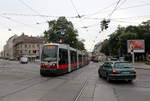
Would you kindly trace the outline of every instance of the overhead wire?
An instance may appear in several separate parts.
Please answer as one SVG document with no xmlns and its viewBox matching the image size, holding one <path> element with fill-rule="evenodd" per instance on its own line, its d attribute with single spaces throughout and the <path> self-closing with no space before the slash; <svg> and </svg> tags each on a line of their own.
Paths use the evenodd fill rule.
<svg viewBox="0 0 150 101">
<path fill-rule="evenodd" d="M 127 22 L 127 21 L 120 21 L 120 20 L 119 21 L 118 20 L 117 21 L 115 20 L 115 21 L 113 20 L 114 22 L 122 22 L 122 23 L 136 23 L 137 24 L 140 24 L 136 22 Z M 95 40 L 93 40 L 94 43 L 93 44 L 95 43 L 95 41 L 97 39 L 98 36 L 95 37 Z M 126 2 L 126 0 L 124 0 L 125 1 L 120 4 L 120 6 Z M 113 10 L 113 12 L 109 14 L 113 14 L 114 10 Z M 143 5 L 140 5 L 140 6 L 143 6 Z M 145 4 L 148 5 L 148 4 Z M 131 17 L 128 17 L 131 18 Z M 139 6 L 139 5 L 138 5 Z M 134 6 L 135 7 L 135 6 Z M 137 6 L 136 6 L 137 7 Z M 115 9 L 116 10 L 116 9 Z M 143 17 L 143 16 L 142 16 Z M 127 18 L 128 19 L 128 18 Z M 112 20 L 112 19 L 111 20 Z"/>
<path fill-rule="evenodd" d="M 117 20 L 112 20 L 112 22 L 118 22 L 122 23 L 133 24 L 131 23 L 136 24 L 140 24 L 137 22 L 130 22 L 132 21 L 128 22 L 130 21 Z"/>
<path fill-rule="evenodd" d="M 111 20 L 118 19 L 129 19 L 142 18 L 150 18 L 150 15 L 144 15 L 142 16 L 136 16 L 130 17 L 118 18 L 111 18 Z"/>
<path fill-rule="evenodd" d="M 12 17 L 8 17 L 1 15 L 0 16 L 1 17 L 10 21 L 20 24 L 24 25 L 26 27 L 32 28 L 30 27 L 35 28 L 38 29 L 36 27 L 28 24 L 26 24 L 17 20 L 10 18 Z"/>
<path fill-rule="evenodd" d="M 115 4 L 116 4 L 116 1 L 107 6 L 101 9 L 96 12 L 90 14 L 86 14 L 83 16 L 89 16 L 87 17 L 92 16 L 98 14 L 104 11 L 109 8 Z"/>
<path fill-rule="evenodd" d="M 114 9 L 112 11 L 108 16 L 110 18 L 115 11 L 116 11 L 119 4 L 121 0 L 118 0 L 116 5 Z M 94 44 L 95 43 L 95 39 L 96 40 L 98 36 L 96 36 L 94 40 Z"/>
<path fill-rule="evenodd" d="M 150 3 L 145 3 L 147 4 L 143 4 L 131 6 L 118 9 L 121 10 L 123 10 L 126 9 L 124 10 L 129 9 L 139 7 L 145 6 L 149 6 L 150 4 Z"/>
<path fill-rule="evenodd" d="M 149 18 L 150 17 L 150 15 L 147 15 L 147 16 L 134 16 L 134 17 L 125 17 L 125 18 L 112 18 L 111 20 L 114 20 L 114 19 L 130 19 L 130 18 Z M 0 14 L 0 15 L 9 15 L 9 16 L 12 15 L 12 16 L 20 16 L 21 15 L 22 16 L 23 15 L 24 16 L 24 14 L 6 14 L 6 13 Z M 87 18 L 87 19 L 93 19 L 93 20 L 102 20 L 103 18 Z M 87 27 L 91 27 L 91 26 L 97 25 L 97 23 L 96 24 L 87 25 Z M 46 21 L 40 22 L 38 24 L 44 24 L 44 23 L 47 23 Z M 28 15 L 25 15 L 25 16 L 28 16 Z M 7 20 L 9 17 L 7 17 Z M 30 16 L 30 15 L 29 16 Z M 5 18 L 6 18 L 6 17 Z"/>
<path fill-rule="evenodd" d="M 150 6 L 150 3 L 145 3 L 145 4 L 138 4 L 138 5 L 128 6 L 128 7 L 120 8 L 116 10 L 127 10 L 127 9 L 131 9 L 131 8 L 143 7 L 143 6 Z M 104 12 L 105 11 L 105 14 L 106 12 L 110 12 L 110 10 L 108 11 L 108 9 L 103 9 L 97 12 L 99 12 L 91 13 L 91 14 L 86 14 L 86 15 L 84 15 L 86 17 L 87 15 L 88 17 L 96 15 L 102 12 Z M 124 1 L 122 4 L 119 5 L 121 5 L 126 2 Z M 115 3 L 112 3 L 111 5 Z M 107 11 L 106 11 L 107 10 Z M 91 19 L 92 19 L 92 18 Z"/>
<path fill-rule="evenodd" d="M 37 15 L 26 14 L 16 13 L 0 13 L 0 15 L 9 16 L 25 16 L 29 17 L 32 16 L 30 17 L 38 16 L 40 15 Z M 140 17 L 149 17 L 150 15 L 145 15 L 143 16 L 138 16 L 130 17 L 120 18 L 123 19 L 131 18 Z M 93 20 L 102 20 L 104 18 L 90 18 L 86 17 L 86 19 Z M 47 17 L 61 17 L 59 16 L 54 16 L 46 15 L 42 15 L 40 16 Z M 69 16 L 71 17 L 65 17 L 68 18 L 75 18 L 77 17 L 73 17 Z M 119 18 L 110 18 L 113 19 L 121 19 Z"/>
<path fill-rule="evenodd" d="M 8 29 L 9 32 L 11 29 L 11 27 L 9 27 L 3 23 L 0 22 L 1 26 L 2 27 L 6 29 Z"/>
<path fill-rule="evenodd" d="M 37 17 L 35 16 L 39 17 L 37 16 L 42 17 L 53 17 L 57 18 L 61 16 L 58 16 L 47 15 L 43 15 L 39 14 L 41 15 L 37 14 L 39 15 L 33 14 L 27 14 L 13 13 L 4 13 L 0 14 L 3 15 L 16 16 L 29 16 L 33 17 L 31 16 L 35 17 L 33 16 Z M 127 7 L 117 9 L 120 10 L 124 10 L 137 7 L 148 6 L 150 5 L 150 3 L 145 3 L 147 4 L 141 4 Z M 83 18 L 88 19 L 99 20 L 103 18 L 94 18 L 85 17 Z M 68 16 L 65 18 L 77 18 L 74 16 Z M 122 5 L 122 4 L 121 3 L 121 5 Z M 93 14 L 94 14 L 94 13 L 93 12 Z M 96 14 L 96 13 L 95 12 L 95 14 Z M 63 16 L 63 15 L 62 14 L 62 16 Z M 85 16 L 86 16 L 86 15 L 85 14 Z"/>
<path fill-rule="evenodd" d="M 116 22 L 124 22 L 124 23 L 135 23 L 130 21 L 122 21 L 127 19 L 128 20 L 128 19 L 145 19 L 145 18 L 150 18 L 150 15 L 147 15 L 147 16 L 134 16 L 134 17 L 125 17 L 125 18 L 111 18 L 111 21 L 116 21 Z M 89 28 L 89 27 L 94 27 L 94 26 L 97 26 L 99 23 L 91 24 L 92 25 L 82 26 L 81 28 Z M 136 22 L 135 22 L 136 23 Z"/>
<path fill-rule="evenodd" d="M 118 0 L 118 1 L 115 7 L 112 11 L 108 16 L 110 18 L 115 11 L 116 11 L 121 0 Z"/>
<path fill-rule="evenodd" d="M 20 2 L 25 6 L 34 12 L 39 15 L 41 15 L 41 14 L 31 7 L 22 0 L 17 0 Z"/>
<path fill-rule="evenodd" d="M 81 18 L 81 16 L 78 11 L 73 1 L 74 0 L 70 0 L 71 3 L 77 14 L 77 17 L 80 18 Z"/>
<path fill-rule="evenodd" d="M 46 15 L 42 14 L 42 15 L 33 14 L 29 14 L 17 13 L 2 13 L 2 15 L 6 15 L 15 16 L 21 16 L 34 17 L 46 17 L 59 18 L 60 16 L 56 16 Z M 66 16 L 66 18 L 77 18 L 74 16 Z M 60 15 L 62 16 L 64 15 Z"/>
<path fill-rule="evenodd" d="M 99 23 L 94 23 L 96 24 L 93 24 L 81 27 L 82 28 L 86 28 L 93 27 L 99 25 Z"/>
<path fill-rule="evenodd" d="M 119 8 L 118 4 L 119 5 L 119 3 L 121 0 L 119 0 L 114 9 L 110 14 L 108 15 L 110 18 L 114 12 Z M 136 5 L 131 7 L 121 8 L 120 9 L 128 9 L 128 8 L 141 7 L 141 6 L 147 6 L 150 5 L 150 4 Z M 138 22 L 129 22 L 129 21 L 113 20 L 115 22 L 129 23 L 129 24 L 134 23 L 135 24 L 136 23 L 136 24 L 140 24 Z M 128 17 L 128 18 L 116 18 L 116 19 L 131 19 L 131 18 L 135 18 L 135 17 Z M 136 17 L 136 18 L 139 18 L 139 17 L 146 17 L 146 18 L 150 18 L 149 14 L 148 16 L 138 16 L 138 17 Z M 120 6 L 127 1 L 126 0 L 124 0 L 124 2 L 122 4 L 120 4 Z M 95 38 L 95 41 L 97 37 Z M 114 19 L 114 18 L 113 19 Z M 112 19 L 111 19 L 112 20 Z"/>
<path fill-rule="evenodd" d="M 110 14 L 108 14 L 109 21 L 108 19 L 109 22 L 110 20 L 110 19 L 113 13 L 118 9 L 119 5 L 119 4 L 121 1 L 122 0 L 118 0 L 114 8 Z M 124 2 L 123 1 L 121 5 L 126 2 L 126 0 L 124 0 Z M 97 35 L 94 41 L 96 40 L 98 36 Z M 106 19 L 106 21 L 107 21 L 107 20 Z M 101 34 L 101 31 L 100 32 Z"/>
<path fill-rule="evenodd" d="M 30 6 L 22 0 L 17 0 L 29 9 L 40 16 L 41 17 L 43 16 L 37 11 Z M 44 18 L 46 21 L 48 20 Z M 36 22 L 37 22 L 37 21 L 36 20 Z"/>
<path fill-rule="evenodd" d="M 120 2 L 120 6 L 119 4 L 117 9 L 124 4 L 127 0 L 123 0 L 125 1 Z"/>
</svg>

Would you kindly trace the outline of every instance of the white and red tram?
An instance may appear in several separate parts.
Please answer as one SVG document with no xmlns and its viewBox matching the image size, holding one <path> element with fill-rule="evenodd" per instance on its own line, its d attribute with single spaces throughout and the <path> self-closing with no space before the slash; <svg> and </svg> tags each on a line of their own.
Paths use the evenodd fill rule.
<svg viewBox="0 0 150 101">
<path fill-rule="evenodd" d="M 41 58 L 41 64 L 40 73 L 42 76 L 51 75 L 58 75 L 73 71 L 86 65 L 90 62 L 89 61 L 87 52 L 84 51 L 80 51 L 71 47 L 70 46 L 65 44 L 50 43 L 48 44 L 44 44 L 43 49 L 42 47 Z"/>
</svg>

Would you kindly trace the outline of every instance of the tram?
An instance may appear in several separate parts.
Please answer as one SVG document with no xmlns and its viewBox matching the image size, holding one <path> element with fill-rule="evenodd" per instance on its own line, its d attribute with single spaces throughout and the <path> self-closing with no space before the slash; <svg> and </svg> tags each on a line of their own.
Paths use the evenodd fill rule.
<svg viewBox="0 0 150 101">
<path fill-rule="evenodd" d="M 88 64 L 89 62 L 88 55 L 86 51 L 80 51 L 71 47 L 68 45 L 64 44 L 52 43 L 47 43 L 49 44 L 44 44 L 44 45 L 41 52 L 41 62 L 40 73 L 42 76 L 53 75 L 59 75 L 70 72 L 74 70 L 78 69 Z"/>
</svg>

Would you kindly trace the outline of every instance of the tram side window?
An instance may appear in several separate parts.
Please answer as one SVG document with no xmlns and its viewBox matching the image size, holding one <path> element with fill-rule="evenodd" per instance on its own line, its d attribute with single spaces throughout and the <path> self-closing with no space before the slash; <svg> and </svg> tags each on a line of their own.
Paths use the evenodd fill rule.
<svg viewBox="0 0 150 101">
<path fill-rule="evenodd" d="M 71 64 L 77 63 L 77 53 L 74 51 L 69 52 L 71 53 Z"/>
<path fill-rule="evenodd" d="M 60 65 L 64 64 L 68 64 L 68 53 L 67 49 L 59 49 L 59 60 L 60 58 L 59 63 Z"/>
<path fill-rule="evenodd" d="M 88 62 L 88 56 L 86 54 L 86 62 Z"/>
<path fill-rule="evenodd" d="M 85 60 L 85 55 L 83 55 L 83 60 L 85 63 L 86 58 Z"/>
<path fill-rule="evenodd" d="M 82 62 L 82 55 L 79 55 L 79 62 Z"/>
</svg>

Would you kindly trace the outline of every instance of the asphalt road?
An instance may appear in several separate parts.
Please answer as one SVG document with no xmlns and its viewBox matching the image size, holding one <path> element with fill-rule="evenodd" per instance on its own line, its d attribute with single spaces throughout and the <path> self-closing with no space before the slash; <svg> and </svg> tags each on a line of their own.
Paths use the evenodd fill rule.
<svg viewBox="0 0 150 101">
<path fill-rule="evenodd" d="M 138 74 L 137 79 L 132 82 L 134 83 L 128 83 L 123 81 L 119 82 L 108 82 L 105 80 L 98 77 L 97 71 L 100 64 L 101 63 L 91 63 L 87 66 L 84 67 L 80 69 L 64 75 L 55 77 L 41 77 L 39 73 L 39 68 L 41 67 L 37 64 L 33 63 L 25 64 L 21 64 L 18 62 L 10 61 L 6 61 L 0 60 L 0 101 L 150 101 L 150 70 L 138 69 L 137 76 Z"/>
</svg>

